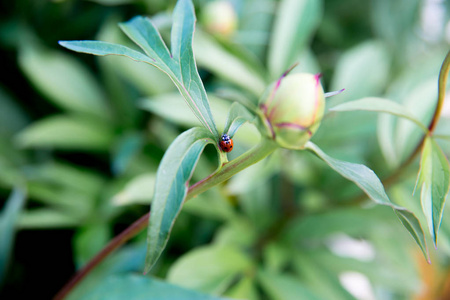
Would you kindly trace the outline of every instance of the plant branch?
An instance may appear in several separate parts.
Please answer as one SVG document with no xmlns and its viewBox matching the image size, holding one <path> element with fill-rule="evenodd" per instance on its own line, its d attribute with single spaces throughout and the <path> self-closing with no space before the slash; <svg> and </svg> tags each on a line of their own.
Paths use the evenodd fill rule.
<svg viewBox="0 0 450 300">
<path fill-rule="evenodd" d="M 189 188 L 185 201 L 190 199 L 216 185 L 228 179 L 237 173 L 261 160 L 269 155 L 278 147 L 273 140 L 262 138 L 260 143 L 242 155 L 231 161 L 223 164 L 219 169 L 207 177 L 191 186 Z M 111 253 L 147 227 L 150 213 L 147 213 L 132 224 L 126 229 L 114 238 L 93 258 L 81 269 L 73 277 L 58 293 L 53 299 L 56 300 L 62 300 L 98 265 Z"/>
<path fill-rule="evenodd" d="M 428 127 L 428 133 L 423 136 L 421 140 L 417 145 L 408 158 L 398 167 L 396 171 L 386 178 L 381 181 L 386 189 L 387 188 L 398 180 L 408 168 L 416 158 L 421 151 L 423 147 L 426 137 L 432 136 L 437 124 L 441 114 L 445 98 L 446 88 L 446 84 L 448 79 L 448 75 L 450 68 L 450 50 L 446 56 L 441 67 L 439 75 L 438 86 L 438 99 L 434 113 L 432 118 Z M 348 205 L 353 205 L 361 203 L 366 197 L 363 193 L 345 204 Z"/>
<path fill-rule="evenodd" d="M 65 298 L 71 290 L 99 264 L 111 253 L 116 249 L 135 236 L 145 228 L 147 227 L 149 216 L 149 212 L 133 223 L 127 228 L 122 232 L 111 240 L 104 248 L 81 269 L 73 276 L 70 280 L 58 293 L 53 299 L 56 300 L 61 300 Z"/>
</svg>

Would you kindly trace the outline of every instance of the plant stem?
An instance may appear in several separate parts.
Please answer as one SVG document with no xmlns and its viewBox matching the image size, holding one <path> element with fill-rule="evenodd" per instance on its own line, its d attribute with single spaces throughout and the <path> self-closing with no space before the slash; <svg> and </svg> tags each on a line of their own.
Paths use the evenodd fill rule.
<svg viewBox="0 0 450 300">
<path fill-rule="evenodd" d="M 188 193 L 185 201 L 190 199 L 216 185 L 228 179 L 237 173 L 263 159 L 273 152 L 278 146 L 273 140 L 262 138 L 260 143 L 242 155 L 231 161 L 222 165 L 219 169 L 204 179 L 189 187 Z M 58 293 L 53 299 L 58 300 L 64 299 L 71 291 L 75 287 L 99 264 L 111 253 L 147 227 L 150 213 L 147 213 L 132 224 L 126 229 L 114 238 L 93 258 L 82 268 L 71 279 Z"/>
<path fill-rule="evenodd" d="M 56 300 L 60 300 L 64 299 L 71 290 L 85 277 L 89 274 L 91 270 L 95 267 L 101 262 L 111 253 L 116 249 L 135 236 L 145 228 L 147 227 L 149 216 L 149 212 L 133 223 L 127 228 L 122 232 L 111 240 L 104 248 L 81 269 L 75 274 L 72 278 L 58 293 L 53 299 Z"/>
<path fill-rule="evenodd" d="M 277 144 L 271 139 L 262 138 L 260 143 L 253 148 L 248 151 L 235 159 L 225 164 L 215 172 L 210 175 L 202 180 L 189 187 L 188 196 L 187 194 L 186 200 L 187 200 L 228 179 L 237 173 L 261 160 L 271 154 L 274 150 L 278 148 Z"/>
<path fill-rule="evenodd" d="M 383 185 L 386 188 L 395 183 L 414 161 L 419 153 L 420 153 L 426 138 L 432 136 L 441 114 L 444 103 L 446 90 L 446 85 L 450 68 L 450 50 L 446 56 L 441 67 L 439 75 L 438 86 L 438 99 L 434 113 L 432 118 L 428 127 L 428 133 L 424 135 L 414 150 L 406 160 L 398 167 L 396 171 L 386 178 L 382 180 Z M 362 194 L 349 201 L 344 205 L 353 205 L 361 203 L 366 198 L 365 194 Z"/>
</svg>

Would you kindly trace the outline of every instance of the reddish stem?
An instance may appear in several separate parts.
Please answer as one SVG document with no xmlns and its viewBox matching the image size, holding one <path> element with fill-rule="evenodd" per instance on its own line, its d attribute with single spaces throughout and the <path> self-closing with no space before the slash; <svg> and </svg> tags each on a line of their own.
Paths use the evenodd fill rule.
<svg viewBox="0 0 450 300">
<path fill-rule="evenodd" d="M 140 232 L 147 227 L 150 213 L 147 213 L 136 221 L 122 232 L 111 240 L 101 251 L 82 268 L 75 274 L 72 278 L 58 293 L 53 299 L 56 300 L 61 300 L 65 298 L 71 291 L 87 274 L 107 257 L 111 253 Z"/>
</svg>

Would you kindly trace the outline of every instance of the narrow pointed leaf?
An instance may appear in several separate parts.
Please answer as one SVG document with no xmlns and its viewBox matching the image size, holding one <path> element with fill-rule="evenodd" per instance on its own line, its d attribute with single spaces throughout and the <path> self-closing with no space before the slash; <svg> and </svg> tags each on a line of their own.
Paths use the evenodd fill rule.
<svg viewBox="0 0 450 300">
<path fill-rule="evenodd" d="M 115 44 L 106 42 L 98 41 L 82 40 L 84 41 L 59 41 L 60 45 L 66 48 L 77 52 L 91 54 L 100 56 L 113 55 L 124 56 L 129 58 L 135 61 L 148 63 L 152 65 L 157 66 L 155 61 L 142 53 L 122 45 Z"/>
<path fill-rule="evenodd" d="M 180 65 L 181 73 L 180 81 L 182 85 L 180 91 L 188 102 L 192 102 L 194 112 L 200 120 L 214 135 L 218 136 L 218 134 L 210 109 L 205 89 L 198 73 L 192 47 L 196 20 L 195 16 L 194 7 L 191 0 L 179 0 L 174 10 L 173 17 L 174 22 L 171 36 L 172 48 L 171 48 L 174 59 L 178 60 Z M 196 110 L 201 115 L 197 115 Z"/>
<path fill-rule="evenodd" d="M 404 210 L 395 210 L 396 213 L 403 225 L 410 233 L 424 254 L 428 261 L 428 263 L 432 263 L 427 255 L 428 254 L 428 250 L 425 243 L 425 238 L 423 230 L 418 220 L 410 211 Z"/>
<path fill-rule="evenodd" d="M 148 17 L 137 16 L 128 21 L 120 24 L 120 27 L 127 36 L 143 49 L 146 54 L 154 61 L 154 64 L 169 75 L 178 77 L 179 74 L 173 72 L 177 69 L 177 60 L 172 59 L 171 55 L 167 47 L 161 37 L 160 34 Z"/>
<path fill-rule="evenodd" d="M 365 192 L 368 197 L 378 204 L 388 206 L 394 209 L 399 217 L 401 222 L 410 233 L 418 244 L 427 260 L 429 261 L 429 257 L 424 234 L 419 221 L 416 216 L 405 208 L 392 203 L 388 197 L 381 182 L 375 173 L 367 167 L 363 165 L 338 160 L 331 157 L 324 153 L 321 149 L 311 142 L 308 142 L 305 146 L 305 148 L 313 152 L 333 169 L 345 178 L 353 182 Z"/>
<path fill-rule="evenodd" d="M 198 160 L 204 148 L 208 144 L 216 144 L 214 137 L 204 128 L 197 127 L 186 131 L 176 138 L 166 152 L 159 166 L 156 177 L 155 192 L 153 199 L 147 237 L 148 247 L 145 268 L 145 272 L 148 272 L 158 259 L 166 245 L 170 232 L 177 217 L 181 209 L 187 193 L 188 187 L 188 183 Z"/>
<path fill-rule="evenodd" d="M 169 76 L 185 99 L 194 114 L 207 129 L 218 138 L 218 132 L 213 118 L 204 86 L 198 73 L 192 47 L 192 42 L 196 19 L 193 5 L 191 0 L 179 0 L 176 6 L 173 14 L 172 43 L 172 54 L 171 54 L 157 29 L 148 18 L 139 16 L 136 17 L 127 22 L 120 24 L 121 29 L 137 44 L 142 48 L 147 55 L 123 46 L 114 44 L 96 41 L 61 41 L 60 44 L 65 47 L 75 51 L 97 55 L 117 55 L 126 56 L 134 60 L 147 63 L 157 67 Z"/>
<path fill-rule="evenodd" d="M 217 136 L 218 134 L 203 84 L 198 73 L 193 53 L 192 44 L 192 40 L 195 27 L 195 20 L 194 8 L 191 1 L 187 0 L 178 1 L 173 14 L 173 25 L 171 38 L 172 44 L 172 56 L 168 50 L 157 30 L 148 18 L 138 16 L 127 22 L 120 24 L 123 31 L 151 57 L 155 60 L 156 65 L 169 75 L 187 102 L 188 105 L 199 120 L 210 132 Z"/>
<path fill-rule="evenodd" d="M 9 259 L 13 245 L 14 239 L 14 232 L 19 214 L 24 204 L 25 200 L 25 193 L 23 190 L 16 188 L 13 192 L 7 201 L 0 215 L 0 284 L 2 283 L 6 273 L 6 269 L 8 266 Z"/>
<path fill-rule="evenodd" d="M 408 111 L 408 108 L 396 102 L 390 101 L 385 99 L 373 97 L 369 97 L 354 101 L 346 102 L 336 106 L 330 109 L 332 111 L 370 111 L 386 113 L 404 118 L 410 120 L 422 129 L 426 133 L 428 130 L 424 124 L 415 117 L 412 113 Z"/>
<path fill-rule="evenodd" d="M 244 106 L 239 103 L 236 102 L 232 104 L 232 105 L 229 112 L 224 130 L 224 133 L 226 133 L 231 137 L 233 137 L 239 128 L 241 126 L 246 122 L 251 122 L 254 120 L 255 116 L 248 111 Z"/>
<path fill-rule="evenodd" d="M 425 141 L 422 152 L 421 163 L 418 179 L 418 184 L 421 185 L 421 198 L 422 208 L 426 218 L 431 235 L 432 235 L 435 246 L 436 246 L 438 232 L 442 219 L 445 202 L 449 192 L 450 182 L 450 171 L 449 162 L 440 148 L 432 138 L 428 137 Z"/>
</svg>

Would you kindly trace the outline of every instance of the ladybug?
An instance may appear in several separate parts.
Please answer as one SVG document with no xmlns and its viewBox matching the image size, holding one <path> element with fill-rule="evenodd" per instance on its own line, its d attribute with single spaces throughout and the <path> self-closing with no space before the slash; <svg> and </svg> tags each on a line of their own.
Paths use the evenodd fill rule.
<svg viewBox="0 0 450 300">
<path fill-rule="evenodd" d="M 225 152 L 231 152 L 233 148 L 233 141 L 229 136 L 228 134 L 223 134 L 220 141 L 220 148 Z"/>
</svg>

